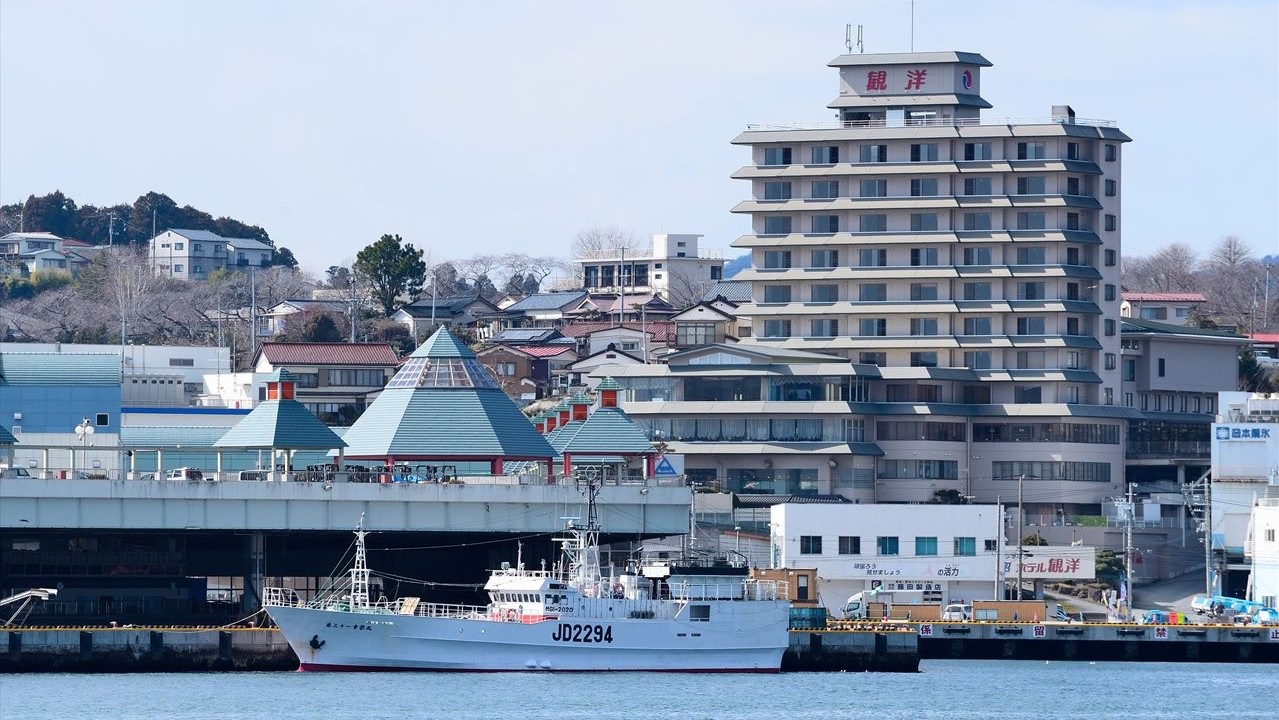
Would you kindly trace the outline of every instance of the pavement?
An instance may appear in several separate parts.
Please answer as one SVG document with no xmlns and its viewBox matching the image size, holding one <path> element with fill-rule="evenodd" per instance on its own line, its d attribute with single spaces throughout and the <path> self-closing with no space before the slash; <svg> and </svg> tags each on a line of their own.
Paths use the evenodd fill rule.
<svg viewBox="0 0 1279 720">
<path fill-rule="evenodd" d="M 1194 611 L 1190 604 L 1194 596 L 1205 592 L 1205 582 L 1202 570 L 1174 578 L 1137 586 L 1133 592 L 1134 616 L 1139 617 L 1148 610 L 1165 610 L 1181 612 L 1194 617 Z M 1102 604 L 1079 598 L 1045 591 L 1045 597 L 1051 602 L 1060 602 L 1070 611 L 1084 613 L 1087 620 L 1105 620 L 1107 612 L 1106 607 Z"/>
</svg>

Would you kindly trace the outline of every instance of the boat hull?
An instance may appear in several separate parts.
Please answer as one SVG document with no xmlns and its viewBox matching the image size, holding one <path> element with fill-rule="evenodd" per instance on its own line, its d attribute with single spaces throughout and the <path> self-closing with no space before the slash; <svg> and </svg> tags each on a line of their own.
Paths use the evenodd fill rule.
<svg viewBox="0 0 1279 720">
<path fill-rule="evenodd" d="M 429 617 L 298 607 L 268 607 L 268 611 L 298 657 L 301 670 L 358 671 L 401 670 L 473 672 L 554 671 L 778 672 L 787 641 L 788 602 L 713 603 L 712 620 L 604 618 L 551 619 L 534 622 L 505 622 L 484 617 L 470 618 Z"/>
</svg>

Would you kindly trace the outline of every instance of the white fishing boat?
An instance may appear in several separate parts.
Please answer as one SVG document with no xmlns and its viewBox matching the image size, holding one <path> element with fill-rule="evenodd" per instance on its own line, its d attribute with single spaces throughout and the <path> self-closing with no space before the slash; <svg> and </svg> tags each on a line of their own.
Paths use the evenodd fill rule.
<svg viewBox="0 0 1279 720">
<path fill-rule="evenodd" d="M 588 520 L 584 527 L 569 522 L 568 536 L 561 539 L 564 561 L 551 570 L 527 570 L 521 562 L 492 571 L 485 587 L 490 602 L 483 606 L 448 605 L 422 602 L 416 597 L 372 601 L 364 544 L 365 530 L 357 527 L 355 558 L 346 587 L 304 603 L 291 588 L 266 588 L 264 606 L 300 660 L 301 670 L 581 671 L 778 672 L 788 637 L 789 604 L 785 583 L 712 573 L 691 574 L 645 573 L 641 566 L 605 576 L 600 566 L 594 500 L 598 487 L 588 487 Z"/>
</svg>

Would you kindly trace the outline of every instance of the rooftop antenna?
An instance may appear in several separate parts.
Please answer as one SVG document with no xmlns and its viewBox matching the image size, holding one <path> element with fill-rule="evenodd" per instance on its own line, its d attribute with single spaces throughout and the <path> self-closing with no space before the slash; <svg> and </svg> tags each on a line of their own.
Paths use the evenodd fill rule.
<svg viewBox="0 0 1279 720">
<path fill-rule="evenodd" d="M 859 53 L 864 53 L 863 34 L 863 26 L 859 24 L 857 27 L 856 41 L 853 40 L 851 23 L 846 25 L 846 38 L 845 43 L 848 53 L 852 53 L 854 47 L 857 47 Z"/>
<path fill-rule="evenodd" d="M 910 27 L 910 50 L 913 54 L 915 50 L 914 41 L 914 30 L 915 8 L 915 1 L 911 0 Z"/>
</svg>

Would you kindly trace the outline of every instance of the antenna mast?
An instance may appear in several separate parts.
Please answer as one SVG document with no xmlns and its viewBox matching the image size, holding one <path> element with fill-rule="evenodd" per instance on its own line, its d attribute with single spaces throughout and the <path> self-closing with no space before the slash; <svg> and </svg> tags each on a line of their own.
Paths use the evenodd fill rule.
<svg viewBox="0 0 1279 720">
<path fill-rule="evenodd" d="M 863 32 L 863 26 L 859 24 L 857 27 L 856 40 L 853 40 L 852 31 L 852 24 L 846 24 L 846 34 L 845 43 L 848 53 L 852 53 L 855 46 L 859 53 L 864 53 Z"/>
</svg>

